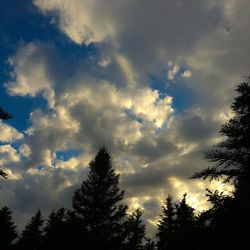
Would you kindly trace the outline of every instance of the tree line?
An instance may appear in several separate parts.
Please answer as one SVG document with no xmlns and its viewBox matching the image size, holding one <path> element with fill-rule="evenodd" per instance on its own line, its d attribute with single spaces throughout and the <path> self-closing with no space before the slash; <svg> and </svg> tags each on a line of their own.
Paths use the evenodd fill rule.
<svg viewBox="0 0 250 250">
<path fill-rule="evenodd" d="M 0 249 L 31 250 L 56 249 L 67 250 L 172 250 L 245 249 L 250 249 L 249 229 L 250 225 L 250 129 L 250 76 L 246 82 L 239 84 L 236 90 L 237 95 L 231 107 L 235 116 L 222 126 L 220 132 L 223 137 L 222 141 L 210 151 L 205 153 L 205 158 L 214 165 L 194 174 L 192 178 L 214 179 L 215 178 L 233 182 L 235 188 L 231 197 L 217 191 L 207 190 L 207 199 L 211 204 L 211 208 L 201 213 L 197 213 L 187 202 L 187 194 L 184 194 L 181 200 L 177 202 L 169 195 L 163 205 L 158 224 L 156 236 L 154 241 L 146 236 L 145 227 L 142 217 L 143 213 L 139 208 L 130 215 L 127 206 L 123 203 L 124 191 L 119 189 L 119 176 L 114 170 L 110 153 L 105 147 L 101 147 L 89 165 L 90 170 L 86 179 L 75 192 L 72 199 L 72 209 L 63 208 L 51 212 L 46 221 L 40 210 L 32 217 L 19 236 L 12 218 L 10 209 L 6 207 L 0 208 Z"/>
</svg>

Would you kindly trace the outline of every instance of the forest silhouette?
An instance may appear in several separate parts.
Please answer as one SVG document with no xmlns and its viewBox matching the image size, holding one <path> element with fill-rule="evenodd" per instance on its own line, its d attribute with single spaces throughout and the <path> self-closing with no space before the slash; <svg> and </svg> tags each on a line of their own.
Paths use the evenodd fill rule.
<svg viewBox="0 0 250 250">
<path fill-rule="evenodd" d="M 61 208 L 51 212 L 46 220 L 39 209 L 30 220 L 22 232 L 18 235 L 16 226 L 12 218 L 12 211 L 7 207 L 0 208 L 0 250 L 41 250 L 45 249 L 66 250 L 168 250 L 199 250 L 236 249 L 243 250 L 250 249 L 249 226 L 250 222 L 250 95 L 250 75 L 246 81 L 238 85 L 235 98 L 231 108 L 235 116 L 222 126 L 220 131 L 223 140 L 210 151 L 205 153 L 205 157 L 213 166 L 193 174 L 191 178 L 214 179 L 220 179 L 221 181 L 233 183 L 234 189 L 232 195 L 226 195 L 218 191 L 207 190 L 207 199 L 211 204 L 211 208 L 201 213 L 196 212 L 187 202 L 185 193 L 179 202 L 174 202 L 170 193 L 163 205 L 158 224 L 155 241 L 146 236 L 146 229 L 142 219 L 143 215 L 142 210 L 138 209 L 132 213 L 128 213 L 128 206 L 123 202 L 124 192 L 119 186 L 119 175 L 115 173 L 112 163 L 111 155 L 106 147 L 101 147 L 89 165 L 89 172 L 87 178 L 75 192 L 72 199 L 72 209 Z M 11 115 L 0 108 L 0 119 L 5 120 L 10 119 Z M 7 174 L 0 169 L 0 175 L 6 178 Z"/>
</svg>

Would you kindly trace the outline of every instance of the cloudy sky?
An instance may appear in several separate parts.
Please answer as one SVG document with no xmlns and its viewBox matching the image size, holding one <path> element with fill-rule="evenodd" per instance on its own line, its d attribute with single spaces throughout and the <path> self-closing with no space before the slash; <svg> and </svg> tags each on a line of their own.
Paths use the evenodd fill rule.
<svg viewBox="0 0 250 250">
<path fill-rule="evenodd" d="M 9 173 L 9 180 L 0 179 L 0 206 L 7 205 L 14 211 L 14 216 L 21 228 L 38 207 L 46 214 L 54 208 L 65 206 L 70 208 L 73 192 L 86 177 L 88 170 L 88 164 L 101 145 L 106 145 L 112 153 L 114 166 L 120 175 L 121 185 L 126 191 L 126 201 L 132 210 L 138 207 L 144 208 L 144 218 L 150 232 L 153 232 L 161 205 L 169 192 L 178 200 L 184 192 L 188 192 L 188 202 L 199 210 L 206 209 L 204 190 L 208 187 L 228 190 L 229 188 L 217 182 L 207 183 L 187 179 L 195 172 L 209 165 L 203 158 L 203 153 L 220 140 L 219 130 L 221 125 L 233 115 L 229 108 L 233 100 L 235 86 L 250 73 L 250 27 L 250 0 L 155 0 L 12 0 L 0 0 L 0 105 L 15 117 L 5 123 L 0 122 L 0 167 Z"/>
</svg>

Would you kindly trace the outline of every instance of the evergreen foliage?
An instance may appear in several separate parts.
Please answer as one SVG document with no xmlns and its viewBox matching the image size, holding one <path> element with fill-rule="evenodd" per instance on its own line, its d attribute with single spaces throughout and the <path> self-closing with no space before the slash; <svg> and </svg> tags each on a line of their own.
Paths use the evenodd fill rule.
<svg viewBox="0 0 250 250">
<path fill-rule="evenodd" d="M 43 236 L 43 232 L 42 228 L 43 224 L 44 221 L 40 210 L 38 210 L 35 215 L 31 218 L 30 222 L 28 223 L 22 233 L 20 238 L 18 242 L 18 245 L 19 249 L 24 250 L 39 250 L 44 248 L 42 248 Z"/>
<path fill-rule="evenodd" d="M 217 145 L 215 149 L 206 153 L 205 156 L 209 161 L 215 163 L 214 167 L 206 169 L 194 175 L 193 178 L 222 178 L 226 181 L 232 180 L 235 186 L 235 190 L 232 197 L 226 197 L 222 194 L 208 192 L 208 198 L 213 206 L 206 214 L 210 223 L 210 232 L 211 238 L 210 242 L 213 249 L 250 249 L 250 239 L 248 235 L 250 219 L 250 206 L 248 201 L 250 198 L 250 92 L 250 75 L 246 81 L 238 86 L 236 90 L 238 95 L 231 106 L 235 116 L 222 126 L 221 131 L 221 135 L 225 138 Z"/>
<path fill-rule="evenodd" d="M 119 184 L 119 175 L 117 175 L 112 167 L 111 157 L 108 151 L 104 146 L 98 152 L 92 162 L 90 162 L 90 171 L 87 180 L 83 182 L 80 188 L 75 193 L 73 199 L 73 205 L 74 211 L 82 220 L 85 232 L 87 238 L 86 242 L 91 249 L 99 250 L 100 249 L 107 249 L 112 250 L 121 249 L 121 245 L 124 239 L 122 234 L 124 222 L 125 222 L 127 206 L 121 204 L 124 195 L 124 191 L 120 191 L 118 184 Z"/>
<path fill-rule="evenodd" d="M 47 249 L 59 249 L 63 250 L 64 249 L 68 249 L 69 242 L 67 229 L 68 231 L 67 223 L 66 208 L 62 208 L 57 211 L 52 211 L 48 218 L 47 223 L 44 229 L 44 247 Z"/>
<path fill-rule="evenodd" d="M 162 208 L 162 212 L 161 217 L 159 221 L 158 227 L 158 231 L 156 236 L 159 238 L 157 245 L 159 250 L 163 250 L 167 248 L 169 249 L 173 249 L 173 247 L 175 240 L 175 234 L 176 222 L 175 218 L 176 214 L 175 208 L 171 196 L 168 196 L 167 200 L 166 198 L 166 202 Z"/>
<path fill-rule="evenodd" d="M 12 249 L 13 243 L 13 242 L 17 237 L 18 236 L 17 234 L 16 227 L 13 221 L 12 220 L 12 213 L 9 209 L 8 207 L 2 207 L 4 208 L 0 209 L 0 249 L 4 249 L 7 250 Z"/>
<path fill-rule="evenodd" d="M 124 250 L 141 250 L 143 249 L 142 240 L 144 239 L 145 235 L 145 226 L 142 222 L 142 217 L 141 219 L 142 213 L 143 212 L 139 209 L 138 208 L 135 212 L 128 216 L 128 218 L 124 226 L 126 237 L 126 239 L 124 245 Z"/>
</svg>

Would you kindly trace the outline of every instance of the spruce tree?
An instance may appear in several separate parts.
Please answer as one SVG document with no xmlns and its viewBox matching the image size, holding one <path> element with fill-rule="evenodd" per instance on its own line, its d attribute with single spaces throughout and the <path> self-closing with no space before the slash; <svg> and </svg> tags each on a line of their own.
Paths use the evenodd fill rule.
<svg viewBox="0 0 250 250">
<path fill-rule="evenodd" d="M 177 249 L 184 249 L 191 250 L 196 249 L 196 238 L 195 240 L 196 234 L 196 227 L 195 229 L 196 223 L 195 225 L 196 219 L 194 213 L 194 209 L 190 206 L 187 203 L 186 198 L 187 194 L 184 194 L 182 199 L 179 204 L 176 205 L 176 228 L 175 235 L 176 239 L 177 239 L 175 243 L 176 243 Z"/>
<path fill-rule="evenodd" d="M 2 207 L 4 208 L 0 209 L 0 249 L 7 250 L 11 249 L 13 244 L 13 241 L 17 238 L 18 234 L 17 236 L 16 226 L 15 226 L 13 221 L 12 220 L 12 213 L 9 209 L 8 207 Z"/>
<path fill-rule="evenodd" d="M 66 209 L 62 208 L 57 211 L 52 211 L 47 221 L 46 225 L 44 229 L 44 248 L 49 249 L 59 249 L 63 250 L 64 249 L 68 249 L 69 245 L 67 222 Z"/>
<path fill-rule="evenodd" d="M 148 237 L 146 237 L 145 240 L 146 242 L 143 249 L 146 250 L 155 250 L 156 248 L 155 242 L 153 241 Z"/>
<path fill-rule="evenodd" d="M 86 244 L 88 245 L 87 249 L 97 250 L 102 249 L 114 250 L 121 249 L 121 245 L 124 239 L 122 237 L 123 225 L 125 220 L 127 207 L 121 204 L 124 195 L 124 191 L 120 191 L 119 186 L 119 175 L 117 175 L 112 167 L 111 157 L 108 151 L 105 147 L 100 148 L 93 161 L 90 162 L 90 171 L 87 180 L 83 182 L 80 188 L 75 193 L 73 199 L 73 207 L 75 212 L 82 220 L 84 229 L 86 232 Z"/>
<path fill-rule="evenodd" d="M 156 235 L 158 239 L 157 245 L 159 250 L 161 250 L 170 249 L 168 250 L 174 249 L 175 241 L 175 229 L 176 225 L 175 220 L 175 208 L 171 197 L 170 194 L 166 200 L 166 202 L 162 207 L 162 212 L 161 217 L 158 224 L 158 231 Z"/>
<path fill-rule="evenodd" d="M 124 226 L 125 230 L 126 238 L 124 245 L 124 250 L 139 250 L 143 249 L 143 247 L 142 242 L 145 236 L 145 225 L 143 224 L 141 216 L 142 216 L 142 211 L 139 209 L 138 208 L 135 212 L 128 216 L 127 222 L 126 222 Z"/>
<path fill-rule="evenodd" d="M 233 194 L 234 198 L 224 198 L 220 200 L 220 203 L 216 202 L 218 195 L 209 196 L 213 206 L 211 210 L 213 212 L 210 219 L 214 245 L 213 246 L 214 249 L 246 249 L 250 248 L 249 226 L 250 222 L 250 206 L 248 201 L 250 198 L 250 84 L 250 75 L 245 82 L 239 85 L 236 89 L 238 95 L 231 106 L 231 108 L 235 116 L 222 126 L 220 132 L 224 139 L 212 150 L 205 153 L 205 157 L 211 162 L 214 163 L 214 166 L 197 173 L 192 178 L 220 178 L 224 181 L 233 180 L 235 190 Z"/>
<path fill-rule="evenodd" d="M 233 178 L 234 182 L 235 182 L 237 194 L 242 192 L 249 195 L 250 191 L 250 186 L 249 182 L 250 178 L 250 85 L 249 87 L 250 75 L 248 81 L 241 84 L 237 87 L 236 91 L 238 95 L 231 106 L 235 116 L 222 126 L 220 132 L 224 139 L 217 145 L 215 149 L 205 153 L 205 158 L 211 162 L 216 163 L 214 167 L 205 169 L 202 171 L 195 174 L 192 178 L 219 178 L 223 176 L 229 179 Z"/>
<path fill-rule="evenodd" d="M 38 210 L 36 214 L 32 217 L 30 221 L 25 227 L 17 244 L 18 245 L 18 249 L 25 250 L 37 250 L 42 249 L 43 237 L 43 232 L 42 228 L 43 224 L 44 221 L 40 210 Z"/>
</svg>

